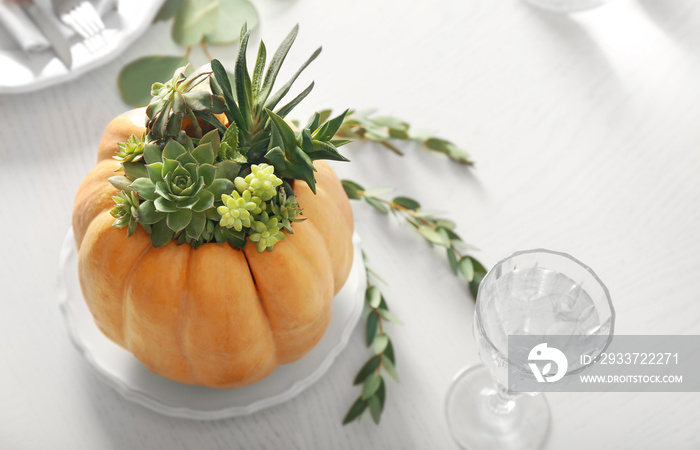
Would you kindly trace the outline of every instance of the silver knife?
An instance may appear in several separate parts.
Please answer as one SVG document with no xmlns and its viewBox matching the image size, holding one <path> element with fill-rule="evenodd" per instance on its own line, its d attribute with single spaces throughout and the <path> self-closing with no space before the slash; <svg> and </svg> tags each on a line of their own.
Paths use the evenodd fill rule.
<svg viewBox="0 0 700 450">
<path fill-rule="evenodd" d="M 55 23 L 47 12 L 35 4 L 34 0 L 19 0 L 18 2 L 32 19 L 35 24 L 52 46 L 55 53 L 67 68 L 70 69 L 72 65 L 72 57 L 69 43 Z"/>
</svg>

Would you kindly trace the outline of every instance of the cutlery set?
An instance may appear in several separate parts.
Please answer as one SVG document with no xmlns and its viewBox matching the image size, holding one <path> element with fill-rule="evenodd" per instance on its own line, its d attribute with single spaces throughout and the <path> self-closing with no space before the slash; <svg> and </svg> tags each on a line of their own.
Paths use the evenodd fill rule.
<svg viewBox="0 0 700 450">
<path fill-rule="evenodd" d="M 69 70 L 72 64 L 70 44 L 59 28 L 55 20 L 57 18 L 86 41 L 99 36 L 105 28 L 101 18 L 92 3 L 87 0 L 51 0 L 52 11 L 46 10 L 32 0 L 16 0 L 47 40 L 58 57 Z"/>
</svg>

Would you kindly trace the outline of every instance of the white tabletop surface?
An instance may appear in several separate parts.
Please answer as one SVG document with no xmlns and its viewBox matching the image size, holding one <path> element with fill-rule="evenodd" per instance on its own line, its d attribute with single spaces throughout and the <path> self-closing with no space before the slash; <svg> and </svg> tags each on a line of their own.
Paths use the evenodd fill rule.
<svg viewBox="0 0 700 450">
<path fill-rule="evenodd" d="M 286 63 L 288 74 L 320 43 L 325 49 L 298 85 L 313 78 L 317 88 L 293 116 L 304 119 L 316 109 L 376 108 L 443 135 L 469 151 L 477 163 L 471 170 L 408 145 L 403 159 L 375 145 L 352 144 L 344 151 L 354 162 L 335 166 L 340 175 L 370 186 L 390 186 L 455 220 L 463 238 L 481 249 L 473 254 L 489 266 L 517 249 L 545 247 L 571 253 L 594 268 L 609 287 L 617 312 L 616 332 L 620 334 L 700 334 L 700 3 L 693 0 L 616 0 L 599 9 L 572 16 L 543 13 L 515 0 L 359 0 L 352 2 L 258 0 L 261 25 L 253 36 L 274 48 L 295 22 L 301 25 L 300 36 Z M 388 327 L 395 346 L 400 383 L 389 382 L 386 406 L 379 427 L 367 419 L 342 427 L 341 420 L 358 393 L 351 380 L 369 355 L 359 326 L 345 351 L 322 379 L 292 401 L 247 417 L 207 422 L 166 417 L 125 400 L 95 376 L 70 343 L 57 304 L 56 285 L 58 250 L 69 225 L 75 190 L 94 163 L 97 143 L 107 121 L 126 109 L 115 87 L 119 69 L 141 55 L 183 52 L 170 41 L 168 25 L 158 24 L 114 61 L 69 83 L 28 94 L 0 97 L 0 234 L 3 240 L 0 274 L 0 448 L 10 450 L 49 449 L 454 449 L 443 415 L 444 395 L 453 376 L 464 366 L 479 362 L 472 335 L 473 302 L 440 253 L 433 251 L 407 227 L 358 204 L 355 219 L 372 265 L 389 283 L 383 288 L 393 310 L 405 323 Z M 560 393 L 547 395 L 553 413 L 549 449 L 700 449 L 700 393 Z M 236 47 L 213 48 L 214 55 L 231 62 Z M 203 54 L 195 50 L 194 62 L 205 63 Z"/>
</svg>

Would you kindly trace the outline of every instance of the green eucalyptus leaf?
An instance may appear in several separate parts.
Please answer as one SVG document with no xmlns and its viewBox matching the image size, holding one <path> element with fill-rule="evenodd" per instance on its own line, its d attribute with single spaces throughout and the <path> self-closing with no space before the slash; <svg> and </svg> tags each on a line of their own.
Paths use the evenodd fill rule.
<svg viewBox="0 0 700 450">
<path fill-rule="evenodd" d="M 380 303 L 382 298 L 381 293 L 376 286 L 372 286 L 366 290 L 366 299 L 370 306 L 374 309 L 378 307 Z"/>
<path fill-rule="evenodd" d="M 173 72 L 178 68 L 188 64 L 188 60 L 184 57 L 168 56 L 145 56 L 129 63 L 120 72 L 118 78 L 119 91 L 124 102 L 137 107 L 148 105 L 151 99 L 151 88 L 154 83 L 163 81 L 169 79 L 173 76 Z"/>
<path fill-rule="evenodd" d="M 379 400 L 381 408 L 383 411 L 385 401 L 386 393 L 386 389 L 385 384 L 383 378 L 381 383 L 380 386 L 375 393 L 375 398 L 376 396 Z"/>
<path fill-rule="evenodd" d="M 474 299 L 477 299 L 478 290 L 481 282 L 486 275 L 487 271 L 481 263 L 475 259 L 470 257 L 471 260 L 474 267 L 474 275 L 473 279 L 469 282 L 469 287 Z"/>
<path fill-rule="evenodd" d="M 384 355 L 382 355 L 382 366 L 384 369 L 390 376 L 393 380 L 398 382 L 398 376 L 395 369 L 394 365 L 390 359 Z"/>
<path fill-rule="evenodd" d="M 213 30 L 204 36 L 204 41 L 213 44 L 228 44 L 236 41 L 239 37 L 239 31 L 245 23 L 250 31 L 258 25 L 258 14 L 255 8 L 251 2 L 247 0 L 222 0 L 219 6 L 216 24 Z"/>
<path fill-rule="evenodd" d="M 356 376 L 353 383 L 354 385 L 358 385 L 364 383 L 364 381 L 378 369 L 381 359 L 381 355 L 374 355 L 365 363 Z"/>
<path fill-rule="evenodd" d="M 370 312 L 367 318 L 366 323 L 366 345 L 369 346 L 371 345 L 376 335 L 378 328 L 379 317 L 376 310 Z"/>
<path fill-rule="evenodd" d="M 449 262 L 454 274 L 457 274 L 459 269 L 458 264 L 456 253 L 452 247 L 451 247 L 447 249 L 447 253 Z"/>
<path fill-rule="evenodd" d="M 449 246 L 449 240 L 445 238 L 445 236 L 434 229 L 426 225 L 420 225 L 417 230 L 425 239 L 432 243 L 443 246 Z"/>
<path fill-rule="evenodd" d="M 400 324 L 401 323 L 402 323 L 399 318 L 391 313 L 387 310 L 380 307 L 377 311 L 382 318 L 389 321 Z"/>
<path fill-rule="evenodd" d="M 368 402 L 360 397 L 353 404 L 346 415 L 343 421 L 343 426 L 353 421 L 359 417 L 364 411 L 368 406 Z"/>
<path fill-rule="evenodd" d="M 384 187 L 380 187 L 378 188 L 372 188 L 365 190 L 364 194 L 365 196 L 376 197 L 386 194 L 394 190 L 393 189 L 393 188 Z"/>
<path fill-rule="evenodd" d="M 474 267 L 471 257 L 466 256 L 461 258 L 458 265 L 459 270 L 467 282 L 472 282 L 474 278 Z"/>
<path fill-rule="evenodd" d="M 382 213 L 388 213 L 389 209 L 386 205 L 371 197 L 364 197 L 367 203 L 369 204 Z"/>
<path fill-rule="evenodd" d="M 390 340 L 387 346 L 384 351 L 384 356 L 389 359 L 394 366 L 395 367 L 396 366 L 395 357 L 393 346 L 393 345 Z"/>
<path fill-rule="evenodd" d="M 358 200 L 362 198 L 361 192 L 364 192 L 364 188 L 360 185 L 350 180 L 342 180 L 341 182 L 344 189 L 349 199 Z"/>
<path fill-rule="evenodd" d="M 176 14 L 172 29 L 172 37 L 175 42 L 183 46 L 191 46 L 199 44 L 204 38 L 208 34 L 213 32 L 217 24 L 220 4 L 219 0 L 186 0 Z"/>
<path fill-rule="evenodd" d="M 389 342 L 389 338 L 386 334 L 382 333 L 377 335 L 374 339 L 372 345 L 373 350 L 376 356 L 377 355 L 381 354 L 387 346 Z"/>
<path fill-rule="evenodd" d="M 155 22 L 168 20 L 174 17 L 178 10 L 180 9 L 184 2 L 184 0 L 166 0 L 161 7 L 153 21 L 155 24 Z"/>
<path fill-rule="evenodd" d="M 368 377 L 364 384 L 361 395 L 362 400 L 366 400 L 370 397 L 375 394 L 380 385 L 382 381 L 382 376 L 375 374 L 371 375 L 373 376 Z"/>
<path fill-rule="evenodd" d="M 382 410 L 382 407 L 380 401 L 377 396 L 373 395 L 368 400 L 368 404 L 371 416 L 375 424 L 379 424 Z"/>
<path fill-rule="evenodd" d="M 392 200 L 392 202 L 397 204 L 407 209 L 412 210 L 416 210 L 420 208 L 420 204 L 416 201 L 410 198 L 406 197 L 397 197 Z"/>
</svg>

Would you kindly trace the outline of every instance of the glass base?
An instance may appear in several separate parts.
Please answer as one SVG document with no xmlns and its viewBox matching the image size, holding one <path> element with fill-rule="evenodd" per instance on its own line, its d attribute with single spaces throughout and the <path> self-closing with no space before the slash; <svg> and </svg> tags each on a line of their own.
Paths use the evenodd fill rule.
<svg viewBox="0 0 700 450">
<path fill-rule="evenodd" d="M 520 395 L 505 403 L 497 401 L 498 394 L 494 382 L 485 366 L 479 365 L 465 369 L 458 374 L 447 393 L 446 404 L 447 423 L 454 439 L 463 449 L 474 450 L 490 449 L 509 450 L 539 449 L 547 439 L 550 425 L 550 413 L 546 399 L 541 395 Z"/>
</svg>

